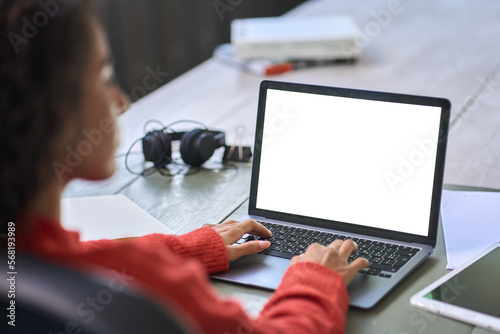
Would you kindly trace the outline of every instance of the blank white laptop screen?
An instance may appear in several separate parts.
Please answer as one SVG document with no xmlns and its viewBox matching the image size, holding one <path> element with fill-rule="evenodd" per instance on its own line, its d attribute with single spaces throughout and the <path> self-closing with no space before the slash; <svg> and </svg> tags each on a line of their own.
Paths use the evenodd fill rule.
<svg viewBox="0 0 500 334">
<path fill-rule="evenodd" d="M 416 105 L 268 89 L 267 94 L 256 208 L 353 224 L 424 236 L 428 234 L 438 135 L 441 113 L 441 107 Z"/>
</svg>

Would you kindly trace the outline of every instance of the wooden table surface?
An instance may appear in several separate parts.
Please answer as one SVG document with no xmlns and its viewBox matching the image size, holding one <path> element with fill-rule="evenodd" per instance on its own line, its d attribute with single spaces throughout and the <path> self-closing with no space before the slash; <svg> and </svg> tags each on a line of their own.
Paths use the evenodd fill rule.
<svg viewBox="0 0 500 334">
<path fill-rule="evenodd" d="M 443 97 L 452 101 L 452 113 L 445 173 L 445 183 L 481 187 L 500 188 L 500 2 L 483 0 L 469 2 L 456 0 L 426 1 L 339 1 L 315 0 L 306 3 L 287 14 L 302 16 L 332 14 L 347 14 L 353 16 L 364 35 L 361 57 L 356 63 L 300 70 L 268 78 L 275 80 Z M 220 162 L 220 153 L 195 173 L 187 174 L 183 166 L 172 166 L 173 177 L 154 175 L 147 177 L 133 175 L 124 168 L 124 154 L 134 140 L 144 135 L 143 124 L 150 119 L 157 119 L 165 124 L 182 119 L 196 120 L 226 132 L 227 142 L 232 143 L 236 138 L 236 127 L 244 126 L 246 131 L 242 138 L 243 144 L 252 144 L 255 127 L 259 83 L 264 79 L 210 59 L 134 104 L 130 110 L 120 118 L 122 143 L 117 156 L 118 171 L 111 179 L 101 182 L 73 181 L 65 191 L 64 197 L 115 194 L 124 194 L 178 234 L 186 233 L 206 223 L 216 223 L 246 215 L 251 165 L 223 166 Z M 438 244 L 430 258 L 377 305 L 369 310 L 350 309 L 346 333 L 483 333 L 487 331 L 413 308 L 409 304 L 410 296 L 446 273 L 445 249 L 440 226 Z M 214 281 L 215 287 L 224 295 L 238 299 L 251 314 L 257 315 L 271 294 L 266 291 Z M 130 166 L 139 172 L 144 166 L 141 155 L 131 155 Z M 178 130 L 193 128 L 193 125 L 179 125 Z M 141 151 L 138 144 L 133 151 Z"/>
</svg>

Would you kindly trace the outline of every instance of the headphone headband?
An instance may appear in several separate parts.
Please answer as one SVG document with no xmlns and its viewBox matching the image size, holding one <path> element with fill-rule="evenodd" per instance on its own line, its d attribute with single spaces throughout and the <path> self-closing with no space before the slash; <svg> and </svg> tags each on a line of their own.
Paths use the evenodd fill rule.
<svg viewBox="0 0 500 334">
<path fill-rule="evenodd" d="M 219 148 L 225 146 L 225 133 L 222 131 L 200 129 L 206 133 L 211 134 L 214 139 L 216 143 L 216 148 Z M 176 141 L 181 140 L 184 135 L 190 131 L 183 131 L 181 132 L 167 132 L 167 134 L 171 136 L 172 141 Z"/>
<path fill-rule="evenodd" d="M 174 142 L 175 141 L 181 140 L 182 136 L 187 132 L 185 131 L 181 131 L 183 132 L 167 132 L 168 136 L 169 134 L 171 138 Z"/>
</svg>

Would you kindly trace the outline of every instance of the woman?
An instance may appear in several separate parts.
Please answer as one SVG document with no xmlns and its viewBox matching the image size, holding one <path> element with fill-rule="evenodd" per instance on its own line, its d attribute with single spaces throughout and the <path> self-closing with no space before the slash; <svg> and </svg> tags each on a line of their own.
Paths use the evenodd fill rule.
<svg viewBox="0 0 500 334">
<path fill-rule="evenodd" d="M 360 269 L 369 265 L 366 259 L 360 258 L 348 265 L 348 256 L 358 248 L 353 241 L 336 241 L 327 247 L 316 244 L 310 246 L 304 254 L 294 257 L 281 284 L 256 320 L 246 314 L 238 303 L 219 298 L 209 284 L 206 274 L 227 270 L 231 261 L 245 255 L 257 253 L 270 246 L 269 241 L 254 241 L 240 245 L 233 245 L 245 232 L 264 237 L 270 236 L 270 231 L 252 219 L 242 222 L 230 221 L 217 225 L 209 225 L 182 236 L 151 235 L 127 241 L 105 240 L 81 242 L 77 233 L 64 230 L 60 224 L 60 198 L 65 185 L 73 179 L 101 180 L 110 177 L 115 169 L 114 153 L 117 146 L 116 118 L 126 110 L 129 102 L 114 80 L 107 42 L 89 0 L 42 1 L 26 0 L 0 0 L 0 30 L 2 38 L 0 43 L 0 144 L 2 207 L 0 216 L 3 234 L 9 221 L 16 223 L 18 249 L 55 262 L 92 271 L 104 267 L 119 271 L 135 285 L 154 294 L 167 304 L 173 305 L 204 333 L 340 333 L 344 331 L 348 302 L 346 286 Z M 100 141 L 69 161 L 67 152 L 82 152 L 80 145 L 86 140 L 85 134 L 98 130 Z"/>
</svg>

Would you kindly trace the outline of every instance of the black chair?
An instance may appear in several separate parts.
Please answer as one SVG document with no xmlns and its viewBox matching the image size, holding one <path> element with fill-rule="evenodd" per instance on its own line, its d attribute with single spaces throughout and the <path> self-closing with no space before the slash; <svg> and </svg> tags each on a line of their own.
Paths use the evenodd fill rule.
<svg viewBox="0 0 500 334">
<path fill-rule="evenodd" d="M 1 316 L 0 333 L 30 333 L 59 334 L 63 333 L 118 334 L 147 333 L 145 334 L 168 333 L 177 334 L 196 333 L 176 315 L 174 310 L 169 310 L 127 286 L 106 275 L 100 276 L 86 274 L 27 255 L 16 253 L 15 297 L 8 295 L 11 290 L 7 265 L 6 249 L 0 248 L 2 263 L 2 278 L 0 284 L 0 302 Z M 15 300 L 15 327 L 7 323 L 12 320 L 7 317 L 11 300 Z"/>
</svg>

